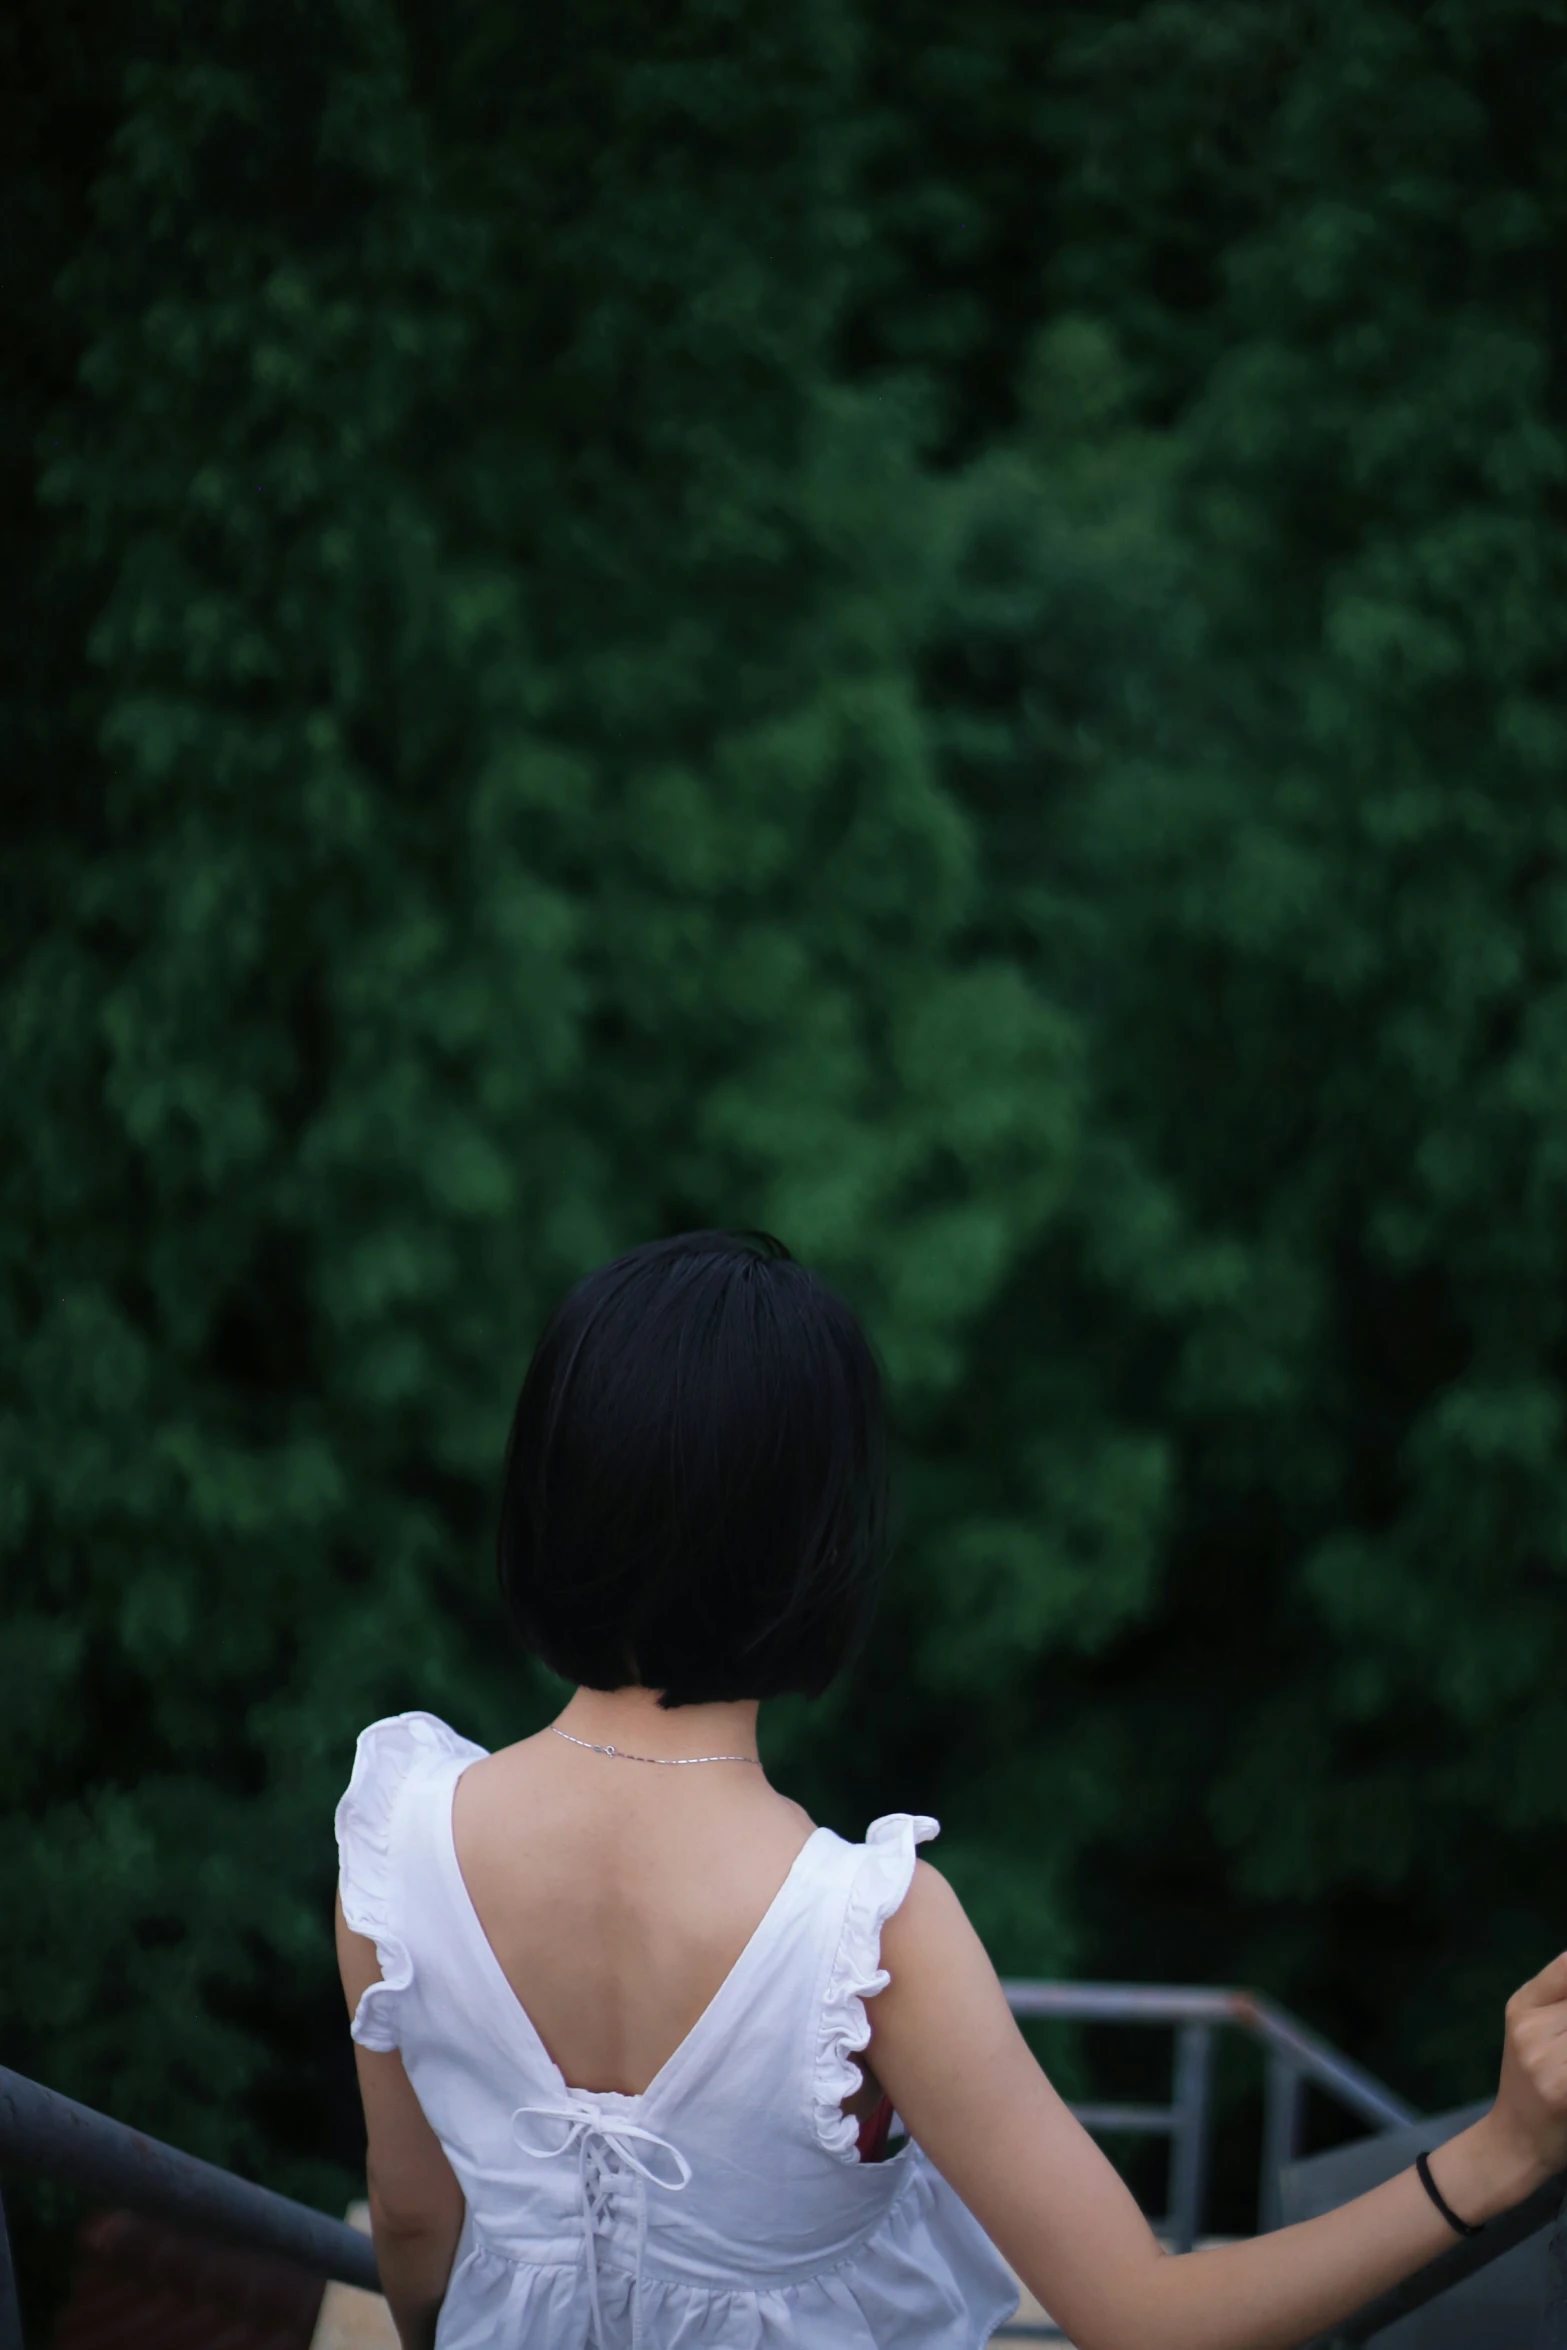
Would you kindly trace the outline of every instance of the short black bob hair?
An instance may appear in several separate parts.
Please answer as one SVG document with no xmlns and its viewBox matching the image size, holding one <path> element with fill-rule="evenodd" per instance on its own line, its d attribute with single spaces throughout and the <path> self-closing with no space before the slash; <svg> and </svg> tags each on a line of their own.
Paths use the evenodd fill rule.
<svg viewBox="0 0 1567 2350">
<path fill-rule="evenodd" d="M 578 1282 L 552 1313 L 523 1381 L 507 1448 L 498 1535 L 499 1580 L 506 1605 L 527 1646 L 560 1676 L 601 1691 L 636 1684 L 660 1691 L 663 1706 L 821 1692 L 853 1655 L 870 1624 L 886 1546 L 887 1488 L 882 1383 L 873 1353 L 852 1311 L 767 1234 L 698 1231 L 635 1248 Z"/>
</svg>

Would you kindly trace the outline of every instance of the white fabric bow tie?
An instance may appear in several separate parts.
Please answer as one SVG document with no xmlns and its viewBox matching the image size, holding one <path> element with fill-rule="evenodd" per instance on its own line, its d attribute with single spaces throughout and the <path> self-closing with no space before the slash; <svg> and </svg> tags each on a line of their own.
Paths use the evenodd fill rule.
<svg viewBox="0 0 1567 2350">
<path fill-rule="evenodd" d="M 576 2151 L 593 2339 L 597 2350 L 609 2350 L 603 2330 L 599 2285 L 597 2242 L 599 2228 L 610 2215 L 610 2198 L 616 2181 L 628 2170 L 636 2179 L 636 2252 L 632 2291 L 632 2350 L 639 2350 L 643 2269 L 647 2229 L 646 2187 L 649 2182 L 665 2192 L 682 2192 L 692 2177 L 689 2162 L 672 2142 L 641 2125 L 582 2105 L 532 2104 L 518 2107 L 511 2115 L 512 2137 L 519 2150 L 536 2160 L 554 2160 Z M 532 2116 L 565 2124 L 564 2135 L 552 2146 L 530 2145 L 518 2125 Z M 670 2155 L 677 2175 L 665 2176 L 635 2151 L 638 2145 Z"/>
</svg>

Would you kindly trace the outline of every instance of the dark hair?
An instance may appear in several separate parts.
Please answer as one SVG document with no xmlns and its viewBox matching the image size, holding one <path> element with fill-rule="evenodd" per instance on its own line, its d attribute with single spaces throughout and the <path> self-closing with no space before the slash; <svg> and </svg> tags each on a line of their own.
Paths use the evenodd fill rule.
<svg viewBox="0 0 1567 2350">
<path fill-rule="evenodd" d="M 887 1532 L 882 1382 L 866 1337 L 846 1303 L 767 1234 L 696 1232 L 636 1248 L 578 1282 L 552 1313 L 525 1375 L 508 1440 L 497 1543 L 501 1591 L 526 1644 L 556 1673 L 598 1690 L 635 1683 L 660 1690 L 665 1706 L 823 1690 L 858 1647 L 874 1606 Z"/>
</svg>

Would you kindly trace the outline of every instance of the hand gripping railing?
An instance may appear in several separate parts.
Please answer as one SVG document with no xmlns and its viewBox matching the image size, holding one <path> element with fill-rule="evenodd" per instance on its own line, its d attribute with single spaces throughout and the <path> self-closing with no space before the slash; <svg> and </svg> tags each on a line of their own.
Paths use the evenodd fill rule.
<svg viewBox="0 0 1567 2350">
<path fill-rule="evenodd" d="M 313 2274 L 374 2290 L 379 2286 L 371 2242 L 345 2224 L 151 2138 L 4 2068 L 0 2068 L 0 2168 L 24 2166 L 106 2201 L 287 2258 Z M 3 2212 L 0 2206 L 0 2350 L 23 2350 L 20 2313 Z"/>
</svg>

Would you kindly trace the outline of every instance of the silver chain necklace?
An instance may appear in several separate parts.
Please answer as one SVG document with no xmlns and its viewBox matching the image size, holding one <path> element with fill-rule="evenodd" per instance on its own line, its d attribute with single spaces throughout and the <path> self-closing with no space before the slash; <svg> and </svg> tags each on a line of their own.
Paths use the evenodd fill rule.
<svg viewBox="0 0 1567 2350">
<path fill-rule="evenodd" d="M 553 1734 L 579 1747 L 617 1759 L 623 1759 L 669 1767 L 684 1767 L 695 1764 L 726 1762 L 748 1763 L 760 1768 L 760 1757 L 736 1755 L 706 1755 L 680 1758 L 654 1757 L 632 1754 L 611 1744 L 602 1745 L 578 1738 L 554 1725 L 549 1725 Z"/>
</svg>

